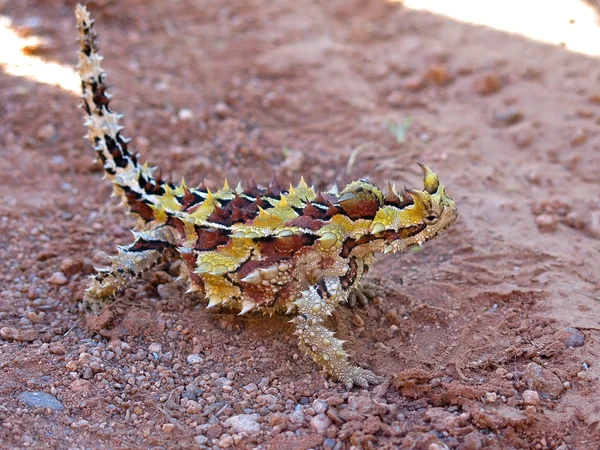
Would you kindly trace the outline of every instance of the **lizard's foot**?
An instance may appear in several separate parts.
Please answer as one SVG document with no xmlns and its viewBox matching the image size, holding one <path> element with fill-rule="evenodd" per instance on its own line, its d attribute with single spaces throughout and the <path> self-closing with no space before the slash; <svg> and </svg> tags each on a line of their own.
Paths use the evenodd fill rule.
<svg viewBox="0 0 600 450">
<path fill-rule="evenodd" d="M 106 272 L 100 272 L 92 276 L 92 281 L 89 288 L 85 291 L 83 299 L 79 306 L 79 310 L 85 313 L 89 313 L 93 315 L 98 315 L 104 307 L 110 304 L 114 301 L 116 293 L 120 287 L 119 278 L 115 279 Z"/>
<path fill-rule="evenodd" d="M 101 312 L 103 308 L 107 303 L 94 299 L 84 298 L 79 304 L 78 309 L 81 313 L 88 314 L 94 316 L 98 316 Z"/>
<path fill-rule="evenodd" d="M 381 289 L 375 283 L 368 282 L 364 284 L 359 284 L 354 287 L 350 292 L 348 296 L 347 303 L 349 307 L 353 308 L 358 305 L 365 306 L 374 298 L 381 293 Z"/>
<path fill-rule="evenodd" d="M 96 269 L 97 273 L 91 276 L 91 280 L 89 286 L 84 292 L 83 298 L 79 305 L 80 311 L 87 313 L 97 314 L 101 310 L 104 305 L 109 304 L 114 297 L 119 288 L 124 284 L 122 278 L 118 272 L 113 272 L 109 269 Z"/>
<path fill-rule="evenodd" d="M 358 386 L 364 388 L 382 383 L 385 379 L 385 377 L 379 376 L 370 371 L 357 366 L 347 366 L 347 369 L 336 375 L 339 381 L 345 384 L 346 388 L 349 390 L 354 386 Z"/>
</svg>

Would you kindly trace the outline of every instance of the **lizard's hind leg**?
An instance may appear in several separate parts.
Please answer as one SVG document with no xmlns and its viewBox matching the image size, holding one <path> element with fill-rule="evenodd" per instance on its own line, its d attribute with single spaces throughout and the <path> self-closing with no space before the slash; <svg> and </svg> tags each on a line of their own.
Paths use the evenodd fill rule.
<svg viewBox="0 0 600 450">
<path fill-rule="evenodd" d="M 170 250 L 174 248 L 159 229 L 146 232 L 136 233 L 136 241 L 129 246 L 119 247 L 117 256 L 111 257 L 112 263 L 111 267 L 103 269 L 97 269 L 97 273 L 93 275 L 91 283 L 84 295 L 83 306 L 96 312 L 115 295 L 117 291 L 125 286 L 130 279 L 141 275 L 146 271 L 159 264 Z"/>
</svg>

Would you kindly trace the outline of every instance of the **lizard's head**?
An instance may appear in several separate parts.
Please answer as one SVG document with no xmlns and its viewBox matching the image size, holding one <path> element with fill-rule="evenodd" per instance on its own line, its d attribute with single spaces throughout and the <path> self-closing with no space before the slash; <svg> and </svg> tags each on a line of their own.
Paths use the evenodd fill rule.
<svg viewBox="0 0 600 450">
<path fill-rule="evenodd" d="M 406 190 L 399 195 L 392 185 L 388 185 L 388 191 L 385 195 L 373 184 L 365 180 L 358 181 L 347 186 L 342 193 L 338 204 L 343 208 L 349 210 L 357 210 L 356 206 L 361 205 L 360 209 L 366 211 L 357 211 L 364 217 L 368 214 L 372 219 L 369 229 L 369 234 L 384 241 L 383 252 L 388 253 L 402 251 L 415 244 L 420 244 L 436 237 L 456 221 L 458 213 L 453 200 L 446 195 L 444 186 L 440 182 L 437 175 L 424 165 L 420 165 L 423 171 L 424 190 Z"/>
</svg>

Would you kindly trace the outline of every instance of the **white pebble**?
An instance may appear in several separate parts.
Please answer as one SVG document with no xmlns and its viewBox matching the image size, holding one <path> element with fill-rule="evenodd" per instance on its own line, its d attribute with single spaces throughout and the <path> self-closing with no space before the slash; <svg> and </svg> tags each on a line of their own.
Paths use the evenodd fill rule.
<svg viewBox="0 0 600 450">
<path fill-rule="evenodd" d="M 204 362 L 203 361 L 202 357 L 198 354 L 191 354 L 187 356 L 187 363 L 191 365 L 196 364 Z"/>
<path fill-rule="evenodd" d="M 186 121 L 192 119 L 194 115 L 192 111 L 189 109 L 187 109 L 183 108 L 178 111 L 178 118 L 183 121 Z"/>
<path fill-rule="evenodd" d="M 497 393 L 493 392 L 487 392 L 485 396 L 485 402 L 488 403 L 494 403 L 497 401 L 498 397 Z"/>
<path fill-rule="evenodd" d="M 523 400 L 526 405 L 538 405 L 540 402 L 540 398 L 538 392 L 534 390 L 525 390 L 522 395 Z"/>
<path fill-rule="evenodd" d="M 238 433 L 245 432 L 250 434 L 258 432 L 260 429 L 260 424 L 256 421 L 260 416 L 257 414 L 240 414 L 229 418 L 225 421 L 225 425 L 231 427 L 234 432 Z"/>
</svg>

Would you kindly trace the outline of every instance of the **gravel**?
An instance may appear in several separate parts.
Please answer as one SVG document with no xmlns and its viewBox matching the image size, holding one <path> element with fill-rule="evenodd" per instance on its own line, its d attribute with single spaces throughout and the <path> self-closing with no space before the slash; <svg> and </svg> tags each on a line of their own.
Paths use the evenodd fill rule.
<svg viewBox="0 0 600 450">
<path fill-rule="evenodd" d="M 600 236 L 600 203 L 588 194 L 597 177 L 596 124 L 600 99 L 586 106 L 584 98 L 598 94 L 593 78 L 584 76 L 591 61 L 569 52 L 569 67 L 554 67 L 566 51 L 535 45 L 536 63 L 527 68 L 513 57 L 532 43 L 478 29 L 475 36 L 465 24 L 430 27 L 430 20 L 379 1 L 360 9 L 340 3 L 322 10 L 328 27 L 312 27 L 310 14 L 290 23 L 289 9 L 261 0 L 230 14 L 214 1 L 192 17 L 190 33 L 220 45 L 201 77 L 202 91 L 216 93 L 208 103 L 197 102 L 197 71 L 187 70 L 191 52 L 173 47 L 154 72 L 151 52 L 136 52 L 142 39 L 149 47 L 174 39 L 160 26 L 138 28 L 168 10 L 174 26 L 189 23 L 189 1 L 176 8 L 158 1 L 150 14 L 141 2 L 114 2 L 96 18 L 136 16 L 126 33 L 100 19 L 97 26 L 106 50 L 117 41 L 109 67 L 130 66 L 131 74 L 114 72 L 128 110 L 132 148 L 169 173 L 218 189 L 225 175 L 232 184 L 254 177 L 263 183 L 273 169 L 295 184 L 301 173 L 319 189 L 335 179 L 355 179 L 370 172 L 379 182 L 390 176 L 413 187 L 417 177 L 408 164 L 417 154 L 440 171 L 471 225 L 458 225 L 439 242 L 380 261 L 366 279 L 385 286 L 386 294 L 362 309 L 338 308 L 328 322 L 356 363 L 389 378 L 389 384 L 347 392 L 299 350 L 289 319 L 204 309 L 200 294 L 187 294 L 179 262 L 165 262 L 127 285 L 95 319 L 78 309 L 93 267 L 109 265 L 118 245 L 129 245 L 135 220 L 108 198 L 111 185 L 101 181 L 91 150 L 81 153 L 81 121 L 70 97 L 52 87 L 9 75 L 1 79 L 8 119 L 1 123 L 4 187 L 0 226 L 3 238 L 0 248 L 0 389 L 0 448 L 93 448 L 100 440 L 106 447 L 306 449 L 375 448 L 512 448 L 527 443 L 534 448 L 584 448 L 591 424 L 571 427 L 569 412 L 593 400 L 595 330 L 567 328 L 554 335 L 562 319 L 572 320 L 573 302 L 559 302 L 569 281 L 577 291 L 598 284 L 593 236 Z M 17 31 L 72 43 L 73 20 L 47 2 L 1 2 L 16 21 L 34 7 L 42 28 Z M 414 119 L 401 152 L 385 124 L 409 112 Z M 569 208 L 542 210 L 539 224 L 552 232 L 541 236 L 526 205 L 542 199 L 551 205 L 567 204 Z M 350 174 L 342 174 L 348 154 L 362 142 L 376 143 L 358 156 Z M 73 46 L 64 44 L 43 56 L 56 61 L 73 60 Z M 589 130 L 575 153 L 565 147 L 578 129 Z M 486 38 L 500 44 L 492 59 L 484 51 Z M 25 399 L 35 393 L 50 399 L 56 410 L 37 399 L 29 405 Z M 345 31 L 331 52 L 330 28 Z M 378 102 L 395 92 L 396 112 Z M 269 36 L 253 25 L 269 16 Z M 593 301 L 577 298 L 582 318 Z M 148 102 L 149 85 L 166 86 Z M 313 11 L 305 0 L 295 12 Z M 416 91 L 402 88 L 412 77 Z M 576 115 L 581 108 L 592 111 L 587 118 Z M 462 34 L 462 51 L 452 50 Z M 347 67 L 347 55 L 361 56 Z M 552 321 L 543 315 L 552 307 Z"/>
</svg>

